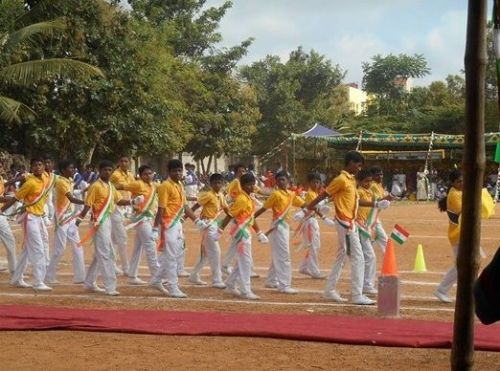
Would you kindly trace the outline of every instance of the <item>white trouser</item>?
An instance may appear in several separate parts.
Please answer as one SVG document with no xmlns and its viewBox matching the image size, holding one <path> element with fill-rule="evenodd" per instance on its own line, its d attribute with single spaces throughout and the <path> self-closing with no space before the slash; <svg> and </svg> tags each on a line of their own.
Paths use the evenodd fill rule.
<svg viewBox="0 0 500 371">
<path fill-rule="evenodd" d="M 266 283 L 271 284 L 277 284 L 279 291 L 291 287 L 292 271 L 289 247 L 289 227 L 287 223 L 278 223 L 270 234 L 271 254 L 272 255 L 271 264 L 267 274 Z"/>
<path fill-rule="evenodd" d="M 176 222 L 173 226 L 163 231 L 163 236 L 164 244 L 162 253 L 159 258 L 159 268 L 152 278 L 151 282 L 154 283 L 161 282 L 163 278 L 166 278 L 167 288 L 178 288 L 178 279 L 177 275 L 178 269 L 178 256 L 182 253 L 184 240 L 182 225 L 180 222 Z"/>
<path fill-rule="evenodd" d="M 308 271 L 312 276 L 317 276 L 321 275 L 321 271 L 320 271 L 318 255 L 320 247 L 320 231 L 318 222 L 316 218 L 312 217 L 304 222 L 302 233 L 303 243 L 306 248 L 306 254 L 298 270 Z"/>
<path fill-rule="evenodd" d="M 220 246 L 218 241 L 214 241 L 210 234 L 214 233 L 218 229 L 218 225 L 216 223 L 212 223 L 209 228 L 204 231 L 203 232 L 200 257 L 197 263 L 192 272 L 192 275 L 199 278 L 199 273 L 203 268 L 208 260 L 211 270 L 212 276 L 212 284 L 222 283 L 222 279 L 220 257 Z"/>
<path fill-rule="evenodd" d="M 57 226 L 55 230 L 55 247 L 48 266 L 46 277 L 48 281 L 55 281 L 57 273 L 56 274 L 57 267 L 64 253 L 68 239 L 72 250 L 73 278 L 73 282 L 78 283 L 83 282 L 85 278 L 85 268 L 83 247 L 79 245 L 80 237 L 78 228 L 75 223 L 75 220 L 72 220 L 61 226 Z"/>
<path fill-rule="evenodd" d="M 6 250 L 9 270 L 12 275 L 16 267 L 16 243 L 15 238 L 8 222 L 7 217 L 0 215 L 0 238 Z"/>
<path fill-rule="evenodd" d="M 49 239 L 49 237 L 47 225 L 44 219 L 46 217 L 42 217 L 43 222 L 40 227 L 41 227 L 41 234 L 43 243 L 45 260 L 45 265 L 48 266 L 50 261 Z"/>
<path fill-rule="evenodd" d="M 341 274 L 347 254 L 347 250 L 349 247 L 350 254 L 349 256 L 351 264 L 351 294 L 353 299 L 362 295 L 362 290 L 364 275 L 364 259 L 357 229 L 347 234 L 348 230 L 346 229 L 338 223 L 336 225 L 338 240 L 338 246 L 336 258 L 331 271 L 328 277 L 327 284 L 325 288 L 325 293 L 336 289 L 336 286 Z"/>
<path fill-rule="evenodd" d="M 364 234 L 359 234 L 360 241 L 363 253 L 364 261 L 364 274 L 363 289 L 373 289 L 376 275 L 376 256 L 373 247 L 372 242 L 370 238 L 363 235 Z"/>
<path fill-rule="evenodd" d="M 438 287 L 438 291 L 442 292 L 443 293 L 447 293 L 456 282 L 457 280 L 457 276 L 456 259 L 458 252 L 458 245 L 454 245 L 453 248 L 453 253 L 455 262 L 453 267 L 448 270 Z"/>
<path fill-rule="evenodd" d="M 177 274 L 179 274 L 184 273 L 185 269 L 185 253 L 186 245 L 185 247 L 185 242 L 183 239 L 181 246 L 181 250 L 180 250 L 178 255 L 177 256 Z"/>
<path fill-rule="evenodd" d="M 23 274 L 26 268 L 28 261 L 32 266 L 33 285 L 38 285 L 43 284 L 46 272 L 45 254 L 42 233 L 43 217 L 26 213 L 23 217 L 24 241 L 23 247 L 20 254 L 17 265 L 11 279 L 11 282 L 16 283 L 23 279 Z"/>
<path fill-rule="evenodd" d="M 145 218 L 135 226 L 135 230 L 136 234 L 135 239 L 135 245 L 130 262 L 129 272 L 128 273 L 130 278 L 137 278 L 140 263 L 143 250 L 145 251 L 147 262 L 151 276 L 154 276 L 159 268 L 158 259 L 156 249 L 156 243 L 151 239 L 152 231 L 152 223 L 151 218 Z"/>
<path fill-rule="evenodd" d="M 378 219 L 375 224 L 374 228 L 375 232 L 375 241 L 379 246 L 382 252 L 382 254 L 386 254 L 385 253 L 386 246 L 388 239 L 387 235 L 383 227 L 382 222 Z"/>
<path fill-rule="evenodd" d="M 236 253 L 237 263 L 235 268 L 226 280 L 226 284 L 229 288 L 234 287 L 238 280 L 240 287 L 240 291 L 244 294 L 251 292 L 251 279 L 250 279 L 252 267 L 252 258 L 251 239 L 251 235 L 246 239 L 244 238 L 240 241 L 238 243 L 232 242 Z"/>
<path fill-rule="evenodd" d="M 119 208 L 117 206 L 111 216 L 112 232 L 111 234 L 113 247 L 112 245 L 113 253 L 117 250 L 120 257 L 120 261 L 122 265 L 122 269 L 124 274 L 128 274 L 129 264 L 127 253 L 127 233 L 124 226 L 123 221 L 123 216 Z"/>
<path fill-rule="evenodd" d="M 88 269 L 84 284 L 87 287 L 95 287 L 98 274 L 102 275 L 105 289 L 108 293 L 116 290 L 116 276 L 114 264 L 114 257 L 112 249 L 112 242 L 111 233 L 112 227 L 110 218 L 107 218 L 98 228 L 94 237 L 94 245 L 95 249 L 92 261 Z"/>
<path fill-rule="evenodd" d="M 222 263 L 222 266 L 225 268 L 231 267 L 234 260 L 235 260 L 236 256 L 236 252 L 237 252 L 236 248 L 236 244 L 231 241 L 230 245 L 224 256 Z"/>
</svg>

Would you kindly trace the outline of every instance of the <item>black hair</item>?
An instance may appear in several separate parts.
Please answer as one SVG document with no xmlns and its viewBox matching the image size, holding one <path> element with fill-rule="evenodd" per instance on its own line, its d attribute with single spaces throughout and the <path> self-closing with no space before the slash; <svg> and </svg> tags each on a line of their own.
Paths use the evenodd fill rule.
<svg viewBox="0 0 500 371">
<path fill-rule="evenodd" d="M 112 161 L 108 160 L 101 160 L 98 166 L 99 170 L 101 170 L 107 167 L 115 168 L 114 167 L 114 165 Z"/>
<path fill-rule="evenodd" d="M 282 170 L 284 171 L 281 171 L 275 174 L 275 179 L 276 179 L 280 177 L 287 177 L 285 178 L 290 179 L 290 177 L 288 173 L 289 172 Z"/>
<path fill-rule="evenodd" d="M 369 169 L 369 170 L 372 176 L 379 175 L 377 174 L 383 173 L 383 171 L 380 167 L 376 166 L 374 166 Z"/>
<path fill-rule="evenodd" d="M 321 181 L 321 176 L 316 172 L 312 172 L 308 174 L 307 178 L 308 182 L 311 182 L 317 180 Z"/>
<path fill-rule="evenodd" d="M 222 174 L 218 173 L 213 173 L 209 178 L 209 182 L 211 183 L 219 181 L 224 181 L 224 178 Z"/>
<path fill-rule="evenodd" d="M 243 186 L 250 183 L 255 183 L 255 178 L 252 173 L 247 173 L 243 175 L 242 176 L 240 179 L 240 185 Z"/>
<path fill-rule="evenodd" d="M 438 209 L 442 212 L 448 211 L 447 210 L 447 197 L 450 190 L 454 182 L 461 177 L 462 177 L 462 171 L 458 169 L 455 169 L 449 173 L 448 178 L 450 185 L 448 188 L 445 196 L 438 200 Z"/>
<path fill-rule="evenodd" d="M 171 170 L 178 169 L 183 169 L 183 165 L 181 160 L 177 159 L 170 159 L 167 165 L 167 169 L 170 173 Z"/>
<path fill-rule="evenodd" d="M 361 169 L 356 176 L 356 179 L 359 181 L 361 181 L 369 177 L 372 177 L 372 172 L 366 169 Z"/>
<path fill-rule="evenodd" d="M 36 162 L 41 162 L 43 163 L 44 161 L 42 157 L 40 156 L 34 156 L 36 157 L 32 157 L 30 161 L 30 165 L 32 165 Z"/>
<path fill-rule="evenodd" d="M 239 168 L 242 168 L 246 170 L 246 166 L 244 164 L 240 163 L 236 164 L 235 164 L 233 169 L 234 169 L 235 174 Z"/>
<path fill-rule="evenodd" d="M 364 164 L 364 158 L 360 152 L 354 151 L 350 151 L 346 153 L 344 160 L 344 164 L 347 165 L 351 162 Z"/>
<path fill-rule="evenodd" d="M 139 167 L 138 171 L 139 175 L 142 175 L 144 171 L 149 170 L 154 170 L 148 165 L 143 165 Z"/>
<path fill-rule="evenodd" d="M 61 173 L 67 168 L 71 165 L 73 164 L 73 162 L 69 160 L 60 160 L 58 164 L 58 168 L 60 173 Z"/>
</svg>

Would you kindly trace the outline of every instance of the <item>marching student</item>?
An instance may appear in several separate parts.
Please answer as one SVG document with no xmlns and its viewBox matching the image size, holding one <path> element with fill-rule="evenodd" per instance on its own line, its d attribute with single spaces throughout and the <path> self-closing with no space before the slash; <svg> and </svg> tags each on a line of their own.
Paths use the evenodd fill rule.
<svg viewBox="0 0 500 371">
<path fill-rule="evenodd" d="M 220 235 L 217 219 L 222 212 L 228 213 L 228 208 L 224 196 L 221 191 L 224 185 L 224 177 L 220 174 L 216 173 L 211 175 L 209 179 L 211 190 L 201 193 L 198 197 L 198 202 L 192 207 L 193 213 L 198 207 L 202 207 L 200 218 L 208 223 L 209 227 L 203 232 L 201 247 L 200 257 L 190 276 L 189 281 L 199 285 L 206 285 L 206 282 L 201 280 L 199 274 L 208 260 L 211 269 L 212 277 L 212 287 L 222 289 L 226 287 L 222 279 L 219 240 Z"/>
<path fill-rule="evenodd" d="M 376 256 L 373 248 L 372 241 L 376 232 L 374 229 L 378 214 L 378 209 L 372 207 L 360 206 L 356 218 L 356 223 L 359 230 L 359 236 L 364 258 L 364 270 L 363 293 L 370 294 L 377 294 L 377 290 L 374 285 L 375 284 L 376 270 Z M 371 171 L 365 170 L 360 170 L 356 177 L 359 185 L 358 188 L 358 193 L 360 201 L 365 201 L 371 203 L 375 202 L 375 197 L 371 189 L 372 183 L 372 175 Z"/>
<path fill-rule="evenodd" d="M 374 196 L 375 200 L 388 199 L 386 200 L 392 201 L 393 199 L 392 195 L 385 191 L 383 184 L 383 172 L 381 168 L 376 166 L 369 169 L 372 177 L 372 183 L 370 188 Z M 382 222 L 378 216 L 374 228 L 374 240 L 379 246 L 383 254 L 385 254 L 385 250 L 388 239 L 387 235 L 383 227 Z"/>
<path fill-rule="evenodd" d="M 143 250 L 145 251 L 148 266 L 151 277 L 155 274 L 159 268 L 155 242 L 151 239 L 152 229 L 153 227 L 152 222 L 158 205 L 157 188 L 153 180 L 154 171 L 149 165 L 144 165 L 138 168 L 140 179 L 123 185 L 119 184 L 115 187 L 119 190 L 123 190 L 131 192 L 133 198 L 140 196 L 144 196 L 144 202 L 136 206 L 134 210 L 134 215 L 131 222 L 126 228 L 127 230 L 134 227 L 136 232 L 135 241 L 135 245 L 130 262 L 128 274 L 128 282 L 135 285 L 146 284 L 146 281 L 141 280 L 138 276 L 139 265 Z"/>
<path fill-rule="evenodd" d="M 351 151 L 346 154 L 344 161 L 344 168 L 339 175 L 330 182 L 325 191 L 304 207 L 311 210 L 320 202 L 327 197 L 332 197 L 336 213 L 336 226 L 338 238 L 338 247 L 336 259 L 328 278 L 323 297 L 328 300 L 343 302 L 348 301 L 340 296 L 336 290 L 336 286 L 343 268 L 346 256 L 350 256 L 351 268 L 351 287 L 352 303 L 359 305 L 372 305 L 376 302 L 362 294 L 364 275 L 364 258 L 355 221 L 358 205 L 385 208 L 389 206 L 389 201 L 383 200 L 372 203 L 365 201 L 360 201 L 357 193 L 355 176 L 360 170 L 364 162 L 363 156 L 359 152 Z M 294 217 L 298 219 L 305 217 L 304 210 L 300 210 Z"/>
<path fill-rule="evenodd" d="M 126 208 L 116 207 L 111 217 L 112 229 L 113 251 L 118 251 L 122 267 L 121 271 L 115 264 L 115 268 L 118 274 L 128 275 L 129 265 L 127 247 L 128 239 L 124 224 L 124 215 L 126 212 Z M 111 176 L 110 181 L 115 188 L 118 185 L 125 186 L 134 181 L 134 177 L 130 170 L 130 160 L 128 156 L 123 155 L 119 157 L 118 166 L 113 172 Z M 130 192 L 122 190 L 123 191 L 119 191 L 122 199 L 126 200 L 130 199 Z"/>
<path fill-rule="evenodd" d="M 295 294 L 299 292 L 291 287 L 292 271 L 289 247 L 289 213 L 292 207 L 301 207 L 305 202 L 293 192 L 288 189 L 290 181 L 288 174 L 284 171 L 275 174 L 277 188 L 264 203 L 263 207 L 256 212 L 254 217 L 256 218 L 270 208 L 273 210 L 273 220 L 271 226 L 270 233 L 271 253 L 272 253 L 271 264 L 267 276 L 265 286 L 269 288 L 277 288 L 279 292 L 290 294 Z"/>
<path fill-rule="evenodd" d="M 59 170 L 60 176 L 57 177 L 55 188 L 56 195 L 55 199 L 56 203 L 55 220 L 55 248 L 51 257 L 47 268 L 46 279 L 49 284 L 54 284 L 58 283 L 56 276 L 57 265 L 62 257 L 68 240 L 69 240 L 72 249 L 73 265 L 73 283 L 83 283 L 85 276 L 85 268 L 83 247 L 79 244 L 80 236 L 76 222 L 77 212 L 72 204 L 83 205 L 83 200 L 76 198 L 73 194 L 73 184 L 72 179 L 75 171 L 75 167 L 73 163 L 63 159 L 59 164 Z"/>
<path fill-rule="evenodd" d="M 239 195 L 243 192 L 242 185 L 240 184 L 240 180 L 243 175 L 246 174 L 246 169 L 245 165 L 241 164 L 234 165 L 235 178 L 230 182 L 226 188 L 226 192 L 228 197 L 227 202 L 230 206 L 234 202 Z M 232 269 L 231 265 L 234 260 L 236 255 L 236 251 L 232 248 L 230 248 L 234 246 L 232 244 L 227 251 L 224 257 L 222 264 L 222 271 L 228 275 L 230 274 Z M 268 196 L 269 194 L 260 189 L 256 184 L 250 194 L 250 195 L 258 206 L 261 206 L 261 203 L 255 198 L 254 193 L 256 193 L 264 196 Z M 259 276 L 252 268 L 251 278 L 258 278 Z"/>
<path fill-rule="evenodd" d="M 12 275 L 15 269 L 16 265 L 16 241 L 11 229 L 6 215 L 0 214 L 0 238 L 6 250 L 8 263 L 8 268 L 11 275 Z M 13 199 L 6 194 L 4 184 L 4 180 L 2 176 L 4 173 L 4 167 L 2 163 L 0 163 L 0 208 L 3 203 Z"/>
<path fill-rule="evenodd" d="M 305 257 L 299 267 L 299 272 L 316 279 L 322 279 L 326 277 L 326 275 L 320 271 L 319 260 L 318 255 L 321 243 L 320 240 L 320 230 L 318 222 L 316 218 L 316 213 L 310 213 L 301 221 L 297 230 L 302 236 L 302 245 L 305 247 L 306 251 Z M 320 175 L 317 173 L 312 173 L 308 175 L 308 181 L 309 187 L 305 195 L 304 200 L 306 204 L 314 200 L 320 194 L 322 181 Z M 328 206 L 324 206 L 320 213 L 328 212 L 329 210 Z M 316 211 L 319 211 L 320 206 L 316 206 Z"/>
<path fill-rule="evenodd" d="M 44 209 L 51 188 L 44 179 L 44 161 L 40 158 L 33 158 L 30 163 L 32 175 L 28 176 L 23 184 L 15 194 L 15 198 L 11 199 L 2 206 L 1 211 L 3 212 L 17 201 L 23 202 L 23 213 L 18 219 L 23 222 L 24 238 L 23 247 L 21 252 L 13 275 L 10 282 L 13 286 L 20 287 L 32 287 L 24 281 L 23 276 L 28 261 L 32 264 L 33 289 L 39 291 L 52 291 L 51 287 L 45 285 L 44 280 L 46 272 L 46 268 L 45 251 L 43 237 L 44 221 L 43 223 Z"/>
<path fill-rule="evenodd" d="M 167 167 L 169 175 L 168 179 L 161 184 L 157 189 L 158 195 L 158 211 L 156 215 L 152 235 L 153 242 L 160 238 L 160 248 L 163 252 L 159 258 L 160 267 L 150 281 L 150 285 L 166 295 L 178 298 L 184 298 L 188 296 L 180 290 L 178 286 L 178 258 L 183 253 L 184 243 L 184 237 L 181 219 L 184 215 L 193 220 L 200 232 L 208 227 L 207 223 L 196 216 L 187 205 L 184 189 L 182 182 L 183 172 L 183 166 L 181 160 L 173 159 L 168 162 Z M 162 280 L 166 278 L 166 289 L 163 285 Z"/>
<path fill-rule="evenodd" d="M 85 200 L 85 205 L 80 215 L 80 220 L 84 219 L 89 210 L 92 210 L 92 226 L 85 237 L 79 243 L 84 244 L 89 238 L 94 237 L 94 245 L 95 249 L 93 259 L 88 269 L 84 282 L 84 289 L 93 292 L 103 292 L 107 295 L 112 296 L 116 296 L 120 294 L 116 289 L 116 276 L 113 249 L 111 217 L 117 206 L 138 205 L 144 201 L 144 196 L 138 196 L 132 200 L 122 199 L 121 196 L 110 181 L 111 176 L 113 172 L 113 163 L 108 160 L 104 160 L 99 163 L 99 179 L 93 183 L 89 188 Z M 96 282 L 99 273 L 103 277 L 104 285 L 104 289 L 100 288 Z"/>
<path fill-rule="evenodd" d="M 53 183 L 51 190 L 48 195 L 48 197 L 45 208 L 45 214 L 44 218 L 45 226 L 49 226 L 53 224 L 55 215 L 54 197 L 55 183 L 57 177 L 54 173 L 54 162 L 51 155 L 45 154 L 43 158 L 44 162 L 45 172 L 45 176 L 52 177 L 54 178 Z"/>
<path fill-rule="evenodd" d="M 255 185 L 255 177 L 251 174 L 243 174 L 240 179 L 242 191 L 233 202 L 229 208 L 229 214 L 224 220 L 221 226 L 222 231 L 233 217 L 235 222 L 231 229 L 230 234 L 232 238 L 231 247 L 236 253 L 236 258 L 237 262 L 236 266 L 226 280 L 226 292 L 250 300 L 257 300 L 261 298 L 253 293 L 251 287 L 252 255 L 252 241 L 250 228 L 254 228 L 260 243 L 268 243 L 269 241 L 265 234 L 259 228 L 254 219 L 255 205 L 255 200 L 250 196 L 254 189 Z M 235 286 L 239 282 L 239 291 Z"/>
</svg>

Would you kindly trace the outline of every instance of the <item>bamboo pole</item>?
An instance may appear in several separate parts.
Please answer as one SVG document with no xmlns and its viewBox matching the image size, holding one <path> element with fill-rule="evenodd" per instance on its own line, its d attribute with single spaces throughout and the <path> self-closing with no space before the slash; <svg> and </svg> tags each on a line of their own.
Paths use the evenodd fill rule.
<svg viewBox="0 0 500 371">
<path fill-rule="evenodd" d="M 481 219 L 481 192 L 485 166 L 484 121 L 485 78 L 487 58 L 486 47 L 486 22 L 487 0 L 469 0 L 468 5 L 467 31 L 465 57 L 466 87 L 465 136 L 463 166 L 464 176 L 460 240 L 457 261 L 458 276 L 457 297 L 455 310 L 453 343 L 451 355 L 451 370 L 472 370 L 474 353 L 474 305 L 472 288 L 479 269 L 479 251 Z"/>
</svg>

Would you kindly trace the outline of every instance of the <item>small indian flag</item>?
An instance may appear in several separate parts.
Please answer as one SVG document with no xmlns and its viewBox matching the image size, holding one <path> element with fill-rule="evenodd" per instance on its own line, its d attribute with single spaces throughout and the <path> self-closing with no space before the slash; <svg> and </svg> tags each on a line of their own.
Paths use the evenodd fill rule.
<svg viewBox="0 0 500 371">
<path fill-rule="evenodd" d="M 399 244 L 402 245 L 407 240 L 409 236 L 409 232 L 404 229 L 404 228 L 397 224 L 395 224 L 394 229 L 391 234 L 391 238 Z"/>
</svg>

